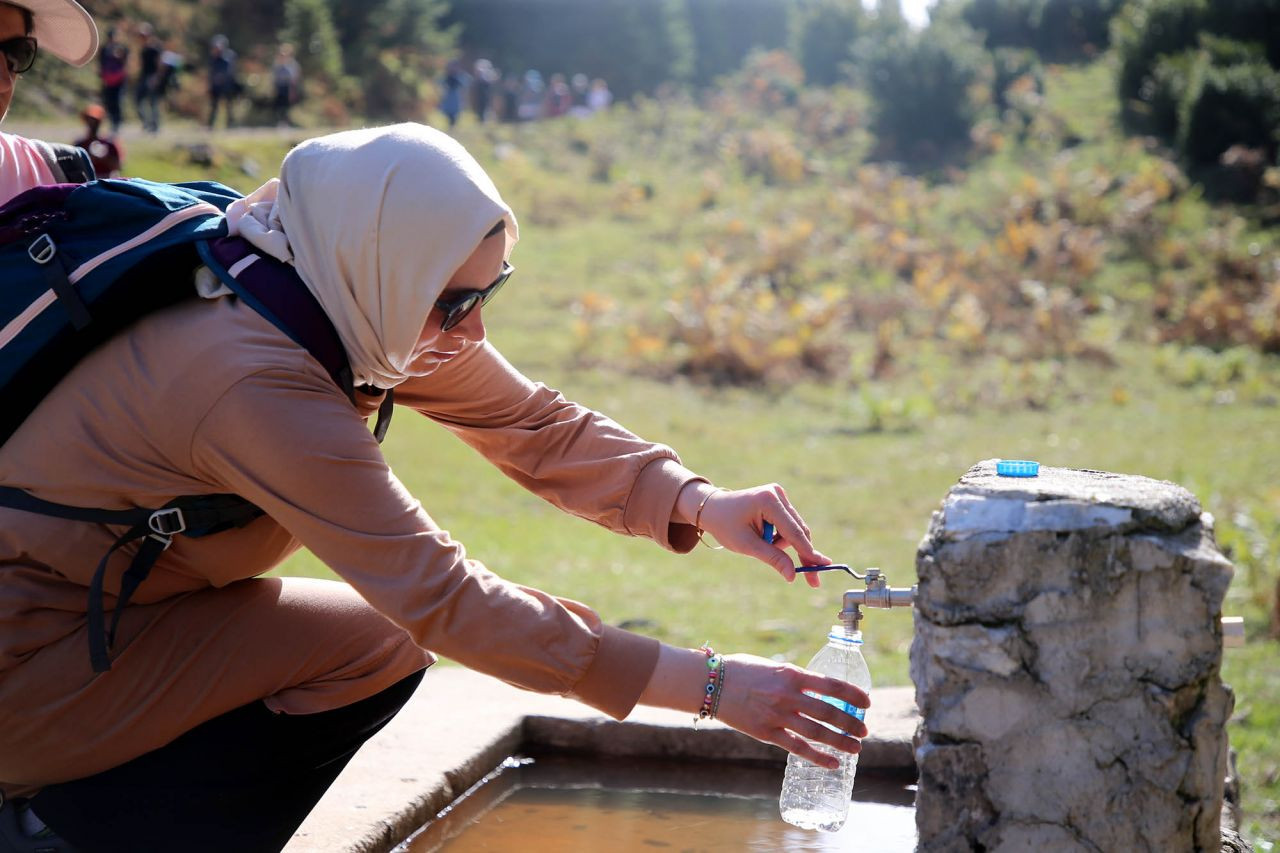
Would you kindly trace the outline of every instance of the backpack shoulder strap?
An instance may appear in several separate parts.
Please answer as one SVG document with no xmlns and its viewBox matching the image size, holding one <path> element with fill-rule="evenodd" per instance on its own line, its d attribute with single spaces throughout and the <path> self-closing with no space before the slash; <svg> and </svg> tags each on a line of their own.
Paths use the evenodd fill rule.
<svg viewBox="0 0 1280 853">
<path fill-rule="evenodd" d="M 142 181 L 101 180 L 83 184 L 58 184 L 33 187 L 0 206 L 0 358 L 0 445 L 13 433 L 59 380 L 95 347 L 142 316 L 195 295 L 187 276 L 200 265 L 195 242 L 225 234 L 223 210 L 230 201 L 229 190 L 212 185 L 169 186 Z"/>
<path fill-rule="evenodd" d="M 97 176 L 89 155 L 84 149 L 75 146 L 58 143 L 51 143 L 35 139 L 31 140 L 43 159 L 53 173 L 56 183 L 85 183 L 95 180 Z"/>
<path fill-rule="evenodd" d="M 301 280 L 294 267 L 269 256 L 263 256 L 244 238 L 230 237 L 200 242 L 197 247 L 201 258 L 214 274 L 241 299 L 315 357 L 347 396 L 354 400 L 353 380 L 344 348 L 336 330 L 313 295 Z"/>
<path fill-rule="evenodd" d="M 356 391 L 346 352 L 339 335 L 321 306 L 292 265 L 258 253 L 253 245 L 238 236 L 198 242 L 197 247 L 202 260 L 235 294 L 316 358 L 347 397 L 356 404 Z M 394 393 L 388 389 L 379 410 L 374 435 L 380 443 L 385 438 L 393 413 Z"/>
</svg>

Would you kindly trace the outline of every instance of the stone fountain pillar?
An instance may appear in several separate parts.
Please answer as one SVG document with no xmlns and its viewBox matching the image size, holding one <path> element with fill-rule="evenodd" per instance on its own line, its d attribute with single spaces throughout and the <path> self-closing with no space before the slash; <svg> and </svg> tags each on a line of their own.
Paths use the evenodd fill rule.
<svg viewBox="0 0 1280 853">
<path fill-rule="evenodd" d="M 999 478 L 993 459 L 973 467 L 946 496 L 920 547 L 911 672 L 923 721 L 915 739 L 919 778 L 917 817 L 920 851 L 1217 851 L 1227 756 L 1226 724 L 1234 699 L 1219 677 L 1222 648 L 1220 611 L 1233 568 L 1215 546 L 1211 518 L 1188 491 L 1172 483 L 1095 471 L 1043 468 L 1035 479 Z"/>
</svg>

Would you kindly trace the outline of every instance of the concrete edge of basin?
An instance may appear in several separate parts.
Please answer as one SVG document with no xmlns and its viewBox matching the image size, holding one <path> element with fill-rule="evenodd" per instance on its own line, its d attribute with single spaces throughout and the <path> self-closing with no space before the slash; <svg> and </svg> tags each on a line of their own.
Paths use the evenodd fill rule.
<svg viewBox="0 0 1280 853">
<path fill-rule="evenodd" d="M 640 707 L 622 723 L 569 699 L 531 693 L 468 670 L 454 667 L 434 667 L 402 712 L 355 756 L 285 848 L 285 853 L 386 853 L 526 744 L 607 756 L 648 756 L 784 763 L 785 752 L 716 723 L 693 728 L 689 714 Z M 864 742 L 860 768 L 914 772 L 913 736 L 918 722 L 912 687 L 875 690 L 870 718 L 871 734 Z"/>
</svg>

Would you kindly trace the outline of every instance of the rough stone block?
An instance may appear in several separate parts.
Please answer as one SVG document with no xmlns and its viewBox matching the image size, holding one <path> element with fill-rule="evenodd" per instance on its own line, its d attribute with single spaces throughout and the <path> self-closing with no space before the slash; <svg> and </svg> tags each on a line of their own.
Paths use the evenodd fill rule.
<svg viewBox="0 0 1280 853">
<path fill-rule="evenodd" d="M 1221 682 L 1221 605 L 1233 570 L 1213 541 L 1212 520 L 1190 493 L 1175 484 L 1134 476 L 1042 467 L 1039 478 L 999 478 L 991 459 L 972 468 L 948 494 L 920 546 L 911 669 L 922 719 L 915 746 L 920 775 L 917 814 L 921 850 L 1217 851 L 1227 752 L 1225 726 L 1233 696 Z"/>
</svg>

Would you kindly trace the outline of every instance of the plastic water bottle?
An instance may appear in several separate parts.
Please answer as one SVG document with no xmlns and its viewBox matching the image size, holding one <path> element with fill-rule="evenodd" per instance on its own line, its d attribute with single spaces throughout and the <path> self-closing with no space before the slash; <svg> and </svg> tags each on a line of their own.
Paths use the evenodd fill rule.
<svg viewBox="0 0 1280 853">
<path fill-rule="evenodd" d="M 779 804 L 782 819 L 800 828 L 836 831 L 843 826 L 849 812 L 858 756 L 838 751 L 819 743 L 809 741 L 818 751 L 836 755 L 840 760 L 840 766 L 833 770 L 820 767 L 792 754 L 788 758 Z M 861 651 L 862 633 L 851 626 L 834 625 L 828 636 L 828 642 L 808 664 L 809 670 L 848 681 L 869 693 L 871 688 L 869 672 Z M 821 696 L 823 700 L 863 720 L 865 711 L 836 698 Z"/>
</svg>

